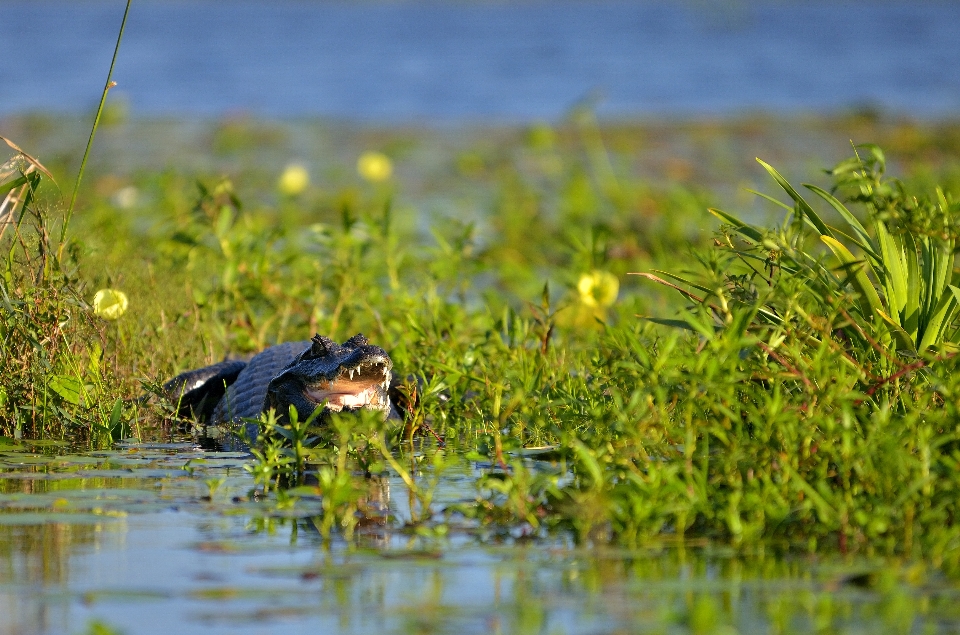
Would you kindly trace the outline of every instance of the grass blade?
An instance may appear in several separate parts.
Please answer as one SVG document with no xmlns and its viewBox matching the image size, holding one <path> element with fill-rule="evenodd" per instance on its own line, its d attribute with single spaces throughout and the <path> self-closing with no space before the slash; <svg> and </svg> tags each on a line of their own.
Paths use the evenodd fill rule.
<svg viewBox="0 0 960 635">
<path fill-rule="evenodd" d="M 886 322 L 897 341 L 897 350 L 907 351 L 911 353 L 916 353 L 916 347 L 914 341 L 908 333 L 889 315 L 883 311 L 877 311 L 881 318 Z"/>
<path fill-rule="evenodd" d="M 869 263 L 865 260 L 856 258 L 842 243 L 829 236 L 821 236 L 821 240 L 826 244 L 841 262 L 851 273 L 849 280 L 860 295 L 865 305 L 861 307 L 861 311 L 866 319 L 872 319 L 877 312 L 882 312 L 884 308 L 879 296 L 866 272 L 871 269 Z"/>
<path fill-rule="evenodd" d="M 753 194 L 758 196 L 774 204 L 783 208 L 792 214 L 794 212 L 794 208 L 771 196 L 767 194 L 751 189 L 747 189 L 746 191 Z"/>
<path fill-rule="evenodd" d="M 733 226 L 741 233 L 755 242 L 761 242 L 763 235 L 759 230 L 741 221 L 737 218 L 721 210 L 713 208 L 708 208 L 708 211 L 719 218 L 723 221 Z"/>
<path fill-rule="evenodd" d="M 807 202 L 803 198 L 776 169 L 758 158 L 756 159 L 781 187 L 795 202 L 810 224 L 823 236 L 833 236 L 832 232 Z"/>
<path fill-rule="evenodd" d="M 45 175 L 52 183 L 57 184 L 52 175 L 37 159 L 23 151 L 18 145 L 5 137 L 0 136 L 0 141 L 2 141 L 21 156 L 26 161 Z"/>
<path fill-rule="evenodd" d="M 918 352 L 923 352 L 938 343 L 941 338 L 941 333 L 946 330 L 955 316 L 960 304 L 958 304 L 958 289 L 952 285 L 949 285 L 951 292 L 942 294 L 924 332 L 922 340 L 917 348 Z"/>
<path fill-rule="evenodd" d="M 905 258 L 905 270 L 907 281 L 907 290 L 906 303 L 902 312 L 900 322 L 904 329 L 915 343 L 917 341 L 919 324 L 921 291 L 921 275 L 916 244 L 912 236 L 908 233 L 903 236 L 903 250 Z"/>
<path fill-rule="evenodd" d="M 112 81 L 112 74 L 118 54 L 132 0 L 127 0 L 126 6 L 105 84 L 85 150 L 81 162 L 70 203 L 61 230 L 60 243 L 64 244 L 67 228 L 71 219 L 85 167 L 101 117 L 109 90 L 115 85 Z"/>
<path fill-rule="evenodd" d="M 714 291 L 704 286 L 695 283 L 686 279 L 681 276 L 662 270 L 653 270 L 655 274 L 657 274 L 668 277 L 701 291 L 709 295 L 716 293 Z"/>
<path fill-rule="evenodd" d="M 809 184 L 802 185 L 822 198 L 838 212 L 856 233 L 858 240 L 858 244 L 866 252 L 874 258 L 879 260 L 878 249 L 866 230 L 856 217 L 835 197 L 825 190 L 815 185 Z"/>
<path fill-rule="evenodd" d="M 677 328 L 696 333 L 700 332 L 692 325 L 688 322 L 684 320 L 675 319 L 659 318 L 637 315 L 638 318 L 644 321 L 673 328 Z"/>
</svg>

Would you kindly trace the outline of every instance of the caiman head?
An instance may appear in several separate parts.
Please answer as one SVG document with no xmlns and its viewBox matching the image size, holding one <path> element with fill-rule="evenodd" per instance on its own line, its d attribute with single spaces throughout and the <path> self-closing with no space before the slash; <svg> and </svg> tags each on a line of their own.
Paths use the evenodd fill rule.
<svg viewBox="0 0 960 635">
<path fill-rule="evenodd" d="M 365 409 L 381 411 L 386 419 L 394 411 L 387 393 L 391 382 L 392 361 L 383 349 L 370 343 L 362 334 L 355 335 L 341 345 L 319 334 L 312 337 L 312 345 L 300 354 L 271 380 L 268 386 L 265 406 L 276 410 L 278 418 L 286 420 L 290 405 L 296 406 L 299 420 L 304 421 L 319 407 L 324 407 L 321 417 L 329 413 Z"/>
</svg>

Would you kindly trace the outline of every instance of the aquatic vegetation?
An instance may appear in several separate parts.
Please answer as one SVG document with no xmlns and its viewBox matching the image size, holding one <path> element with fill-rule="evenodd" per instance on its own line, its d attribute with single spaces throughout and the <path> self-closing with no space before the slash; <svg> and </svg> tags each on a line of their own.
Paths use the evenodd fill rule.
<svg viewBox="0 0 960 635">
<path fill-rule="evenodd" d="M 955 624 L 960 532 L 960 280 L 954 280 L 958 216 L 955 178 L 935 187 L 927 176 L 906 184 L 886 176 L 886 155 L 876 146 L 860 146 L 804 196 L 771 164 L 760 164 L 790 201 L 759 195 L 787 213 L 781 224 L 743 221 L 757 214 L 709 210 L 723 223 L 709 244 L 704 230 L 710 192 L 690 184 L 695 166 L 678 161 L 669 170 L 684 181 L 664 186 L 634 172 L 632 142 L 582 109 L 558 128 L 541 123 L 500 146 L 480 144 L 442 168 L 477 187 L 452 211 L 405 199 L 400 179 L 412 140 L 366 140 L 355 169 L 325 172 L 282 161 L 216 174 L 182 168 L 103 176 L 85 199 L 76 198 L 111 83 L 108 77 L 68 208 L 57 203 L 51 171 L 9 141 L 14 156 L 0 170 L 0 466 L 0 570 L 15 572 L 0 601 L 47 603 L 54 586 L 61 602 L 89 609 L 112 601 L 137 602 L 136 619 L 188 600 L 205 626 L 335 616 L 339 630 L 417 632 L 679 631 L 704 632 L 828 630 L 854 625 L 900 632 Z M 247 452 L 209 452 L 163 393 L 162 382 L 181 371 L 318 333 L 340 340 L 361 330 L 389 349 L 401 394 L 399 423 L 370 411 L 318 420 L 291 409 L 259 416 Z M 128 535 L 139 549 L 134 571 L 118 569 L 70 591 L 69 558 L 86 550 L 124 552 Z M 281 133 L 236 120 L 215 130 L 211 145 L 224 156 L 248 155 Z M 160 536 L 175 535 L 192 568 L 147 589 L 143 569 L 174 552 L 151 547 Z M 88 632 L 109 633 L 130 623 L 85 613 Z M 219 553 L 244 566 L 208 568 Z M 200 538 L 184 547 L 184 524 Z"/>
<path fill-rule="evenodd" d="M 869 282 L 891 320 L 884 254 L 859 235 L 831 201 L 843 206 L 876 245 L 877 221 L 903 246 L 909 236 L 942 240 L 955 213 L 949 193 L 888 180 L 871 149 L 851 174 L 835 169 L 836 189 L 805 203 L 857 261 L 845 264 L 822 239 L 812 214 L 791 197 L 783 225 L 747 223 L 727 212 L 712 244 L 635 223 L 636 202 L 622 192 L 654 189 L 615 170 L 620 191 L 583 177 L 592 158 L 557 150 L 560 173 L 541 183 L 508 161 L 486 177 L 498 194 L 476 224 L 420 213 L 393 190 L 389 201 L 376 184 L 317 185 L 296 198 L 242 199 L 239 177 L 145 173 L 115 186 L 138 189 L 136 217 L 114 204 L 115 189 L 94 190 L 74 217 L 60 264 L 44 279 L 40 255 L 60 252 L 56 239 L 43 246 L 44 226 L 60 217 L 40 188 L 27 209 L 7 265 L 8 293 L 29 293 L 42 315 L 4 314 L 7 350 L 33 355 L 31 376 L 14 367 L 3 413 L 47 414 L 42 427 L 21 426 L 23 436 L 44 436 L 101 451 L 70 454 L 68 448 L 0 441 L 0 561 L 22 552 L 66 580 L 64 553 L 104 544 L 112 530 L 133 537 L 197 522 L 199 539 L 186 553 L 244 563 L 243 574 L 83 590 L 83 606 L 106 607 L 121 599 L 147 611 L 189 600 L 207 623 L 311 619 L 327 610 L 352 615 L 389 576 L 402 574 L 417 601 L 387 597 L 373 611 L 396 629 L 466 629 L 486 610 L 510 630 L 633 628 L 706 632 L 716 624 L 748 632 L 758 622 L 787 632 L 858 624 L 895 630 L 954 620 L 952 579 L 957 573 L 958 411 L 960 387 L 949 327 L 928 348 L 906 346 L 862 294 Z M 202 452 L 192 444 L 190 422 L 177 420 L 169 404 L 141 401 L 145 390 L 184 370 L 318 332 L 341 339 L 361 330 L 387 346 L 406 399 L 402 426 L 374 417 L 334 417 L 329 426 L 267 414 L 249 453 Z M 501 599 L 483 608 L 438 598 L 464 587 L 454 576 L 467 571 Z M 63 329 L 72 345 L 39 354 L 23 333 L 27 324 Z M 129 307 L 119 320 L 102 320 L 91 301 L 98 289 L 123 291 Z M 697 196 L 661 199 L 683 225 L 703 223 Z M 301 554 L 295 564 L 265 564 L 264 550 Z M 570 626 L 569 607 L 588 604 L 607 617 L 597 622 L 587 610 Z M 55 543 L 53 527 L 71 527 L 74 543 Z M 929 278 L 931 291 L 944 296 L 953 280 Z M 671 287 L 626 274 L 651 270 Z M 31 552 L 19 529 L 50 547 Z M 656 257 L 624 245 L 665 245 Z M 272 193 L 276 172 L 265 166 L 263 187 Z M 20 377 L 44 383 L 29 395 Z M 262 580 L 296 582 L 280 592 Z M 3 419 L 3 436 L 16 435 L 11 419 Z M 485 239 L 483 227 L 497 228 L 498 242 Z M 16 593 L 36 592 L 21 578 Z M 104 613 L 103 624 L 128 626 Z"/>
<path fill-rule="evenodd" d="M 305 422 L 264 419 L 249 469 L 259 493 L 286 510 L 317 502 L 327 515 L 318 524 L 327 540 L 356 533 L 356 523 L 383 516 L 369 501 L 379 479 L 397 478 L 412 495 L 411 531 L 430 536 L 464 523 L 500 538 L 563 536 L 582 543 L 640 545 L 669 536 L 784 549 L 921 555 L 953 567 L 957 486 L 954 365 L 948 239 L 954 208 L 948 192 L 930 197 L 884 176 L 883 156 L 874 149 L 833 171 L 837 189 L 812 189 L 821 212 L 769 167 L 790 201 L 788 218 L 780 227 L 746 223 L 728 212 L 712 247 L 637 217 L 640 202 L 660 196 L 678 224 L 703 224 L 698 195 L 672 198 L 619 168 L 601 130 L 587 120 L 585 151 L 561 152 L 555 144 L 530 151 L 554 153 L 550 171 L 530 176 L 509 160 L 486 174 L 497 195 L 476 223 L 425 215 L 374 185 L 312 188 L 296 199 L 242 200 L 234 178 L 145 173 L 130 183 L 142 196 L 136 224 L 117 212 L 110 189 L 94 195 L 72 226 L 85 247 L 77 250 L 77 289 L 123 289 L 131 307 L 119 321 L 98 320 L 77 292 L 77 307 L 99 336 L 100 382 L 90 380 L 89 361 L 78 365 L 86 395 L 70 404 L 75 417 L 88 417 L 89 438 L 106 445 L 120 434 L 155 440 L 190 430 L 161 407 L 136 411 L 132 399 L 179 371 L 319 332 L 337 339 L 361 331 L 386 344 L 409 398 L 403 427 L 349 418 L 325 430 Z M 435 494 L 463 456 L 474 462 L 477 498 L 440 505 Z M 896 293 L 917 293 L 918 327 L 909 331 L 910 312 Z M 47 380 L 56 404 L 81 383 Z M 676 289 L 625 274 L 656 267 L 654 276 Z M 913 275 L 905 244 L 919 245 Z M 75 437 L 70 426 L 50 436 Z"/>
<path fill-rule="evenodd" d="M 110 89 L 116 84 L 111 79 L 130 6 L 128 0 L 101 98 L 80 165 L 69 205 L 61 215 L 52 211 L 50 204 L 37 198 L 41 175 L 56 185 L 49 170 L 11 141 L 0 137 L 16 154 L 0 168 L 0 250 L 7 252 L 0 278 L 0 375 L 5 381 L 0 390 L 0 433 L 19 438 L 25 436 L 71 438 L 78 443 L 87 442 L 97 447 L 118 440 L 130 432 L 124 405 L 110 365 L 103 363 L 107 334 L 90 320 L 76 263 L 79 249 L 66 237 L 87 162 Z M 127 298 L 122 292 L 106 289 L 95 295 L 93 313 L 108 319 L 116 319 L 126 310 Z M 6 234 L 9 246 L 3 245 Z"/>
<path fill-rule="evenodd" d="M 120 437 L 126 422 L 118 386 L 113 385 L 111 370 L 103 352 L 108 335 L 92 318 L 76 268 L 76 246 L 56 240 L 56 215 L 37 197 L 42 178 L 53 180 L 44 166 L 11 143 L 17 154 L 0 171 L 3 216 L 0 220 L 0 247 L 5 255 L 0 274 L 0 374 L 4 379 L 0 392 L 0 433 L 18 438 L 25 436 L 61 438 L 72 437 L 79 443 L 97 438 L 109 442 Z"/>
<path fill-rule="evenodd" d="M 337 522 L 330 531 L 335 545 L 323 549 L 322 523 L 333 515 L 320 508 L 320 498 L 305 485 L 296 504 L 284 507 L 248 498 L 242 456 L 200 451 L 188 444 L 124 444 L 115 450 L 58 455 L 27 444 L 0 450 L 0 466 L 7 478 L 0 480 L 0 568 L 5 575 L 0 601 L 18 608 L 3 615 L 3 624 L 23 631 L 136 632 L 146 620 L 186 630 L 209 630 L 211 626 L 308 628 L 334 623 L 338 632 L 369 632 L 372 623 L 382 632 L 543 632 L 588 633 L 603 629 L 697 632 L 810 632 L 816 630 L 898 632 L 956 626 L 956 584 L 924 562 L 804 555 L 790 558 L 759 549 L 734 550 L 702 541 L 662 540 L 638 549 L 597 546 L 586 550 L 556 539 L 546 548 L 532 548 L 525 540 L 489 546 L 461 537 L 476 529 L 452 523 L 460 538 L 424 533 L 372 512 L 388 504 L 406 521 L 406 495 L 400 478 L 391 476 L 365 492 L 357 502 L 369 515 L 356 516 L 350 543 Z M 470 487 L 438 491 L 438 504 L 470 499 Z M 445 478 L 470 474 L 453 468 Z"/>
</svg>

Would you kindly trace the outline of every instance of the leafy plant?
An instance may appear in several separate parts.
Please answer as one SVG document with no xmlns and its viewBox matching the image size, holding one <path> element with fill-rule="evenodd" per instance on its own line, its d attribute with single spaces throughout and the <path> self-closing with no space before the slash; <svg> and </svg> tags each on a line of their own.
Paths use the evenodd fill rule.
<svg viewBox="0 0 960 635">
<path fill-rule="evenodd" d="M 771 166 L 761 163 L 794 202 L 793 213 L 817 234 L 820 240 L 833 252 L 840 264 L 832 277 L 822 269 L 821 259 L 806 251 L 796 262 L 807 267 L 806 275 L 826 280 L 838 296 L 849 285 L 859 295 L 856 306 L 864 327 L 872 324 L 878 315 L 883 320 L 880 335 L 885 344 L 894 339 L 897 349 L 915 355 L 946 342 L 956 344 L 959 333 L 951 327 L 959 307 L 960 288 L 951 285 L 956 237 L 949 226 L 931 227 L 930 223 L 938 216 L 948 219 L 960 210 L 960 205 L 949 203 L 942 190 L 938 189 L 936 202 L 908 198 L 899 182 L 884 179 L 885 157 L 877 146 L 861 146 L 869 152 L 867 160 L 856 157 L 840 164 L 829 172 L 836 180 L 838 189 L 848 191 L 850 200 L 864 206 L 872 235 L 849 209 L 831 193 L 814 185 L 804 184 L 808 189 L 827 202 L 847 224 L 848 232 L 828 226 L 795 189 Z M 757 230 L 718 210 L 712 210 L 749 240 L 757 235 Z M 857 246 L 860 256 L 854 255 L 842 240 Z"/>
<path fill-rule="evenodd" d="M 5 247 L 0 284 L 0 376 L 5 378 L 0 390 L 0 433 L 16 436 L 48 434 L 62 438 L 71 433 L 84 433 L 86 438 L 97 443 L 108 443 L 120 437 L 125 423 L 122 405 L 109 381 L 110 371 L 103 363 L 102 339 L 93 316 L 87 312 L 72 252 L 63 253 L 63 244 L 53 238 L 54 226 L 47 208 L 37 201 L 37 190 L 43 177 L 52 181 L 49 171 L 40 163 L 11 142 L 3 139 L 17 154 L 0 168 L 0 244 Z"/>
<path fill-rule="evenodd" d="M 760 160 L 762 166 L 789 197 L 790 204 L 759 194 L 788 211 L 781 227 L 769 229 L 744 222 L 736 216 L 717 209 L 709 210 L 730 228 L 717 243 L 720 253 L 715 260 L 704 261 L 712 276 L 702 282 L 664 271 L 641 275 L 674 288 L 695 302 L 696 310 L 681 320 L 653 320 L 688 328 L 709 337 L 715 327 L 754 332 L 768 343 L 760 345 L 770 356 L 788 333 L 802 332 L 801 337 L 814 349 L 824 340 L 845 353 L 848 361 L 859 369 L 870 393 L 878 386 L 922 367 L 936 351 L 951 355 L 960 340 L 955 320 L 960 309 L 960 288 L 952 284 L 956 236 L 955 219 L 960 209 L 938 189 L 935 201 L 907 196 L 901 183 L 885 177 L 885 157 L 877 146 L 865 145 L 866 158 L 857 155 L 828 171 L 835 183 L 832 192 L 808 183 L 803 186 L 827 204 L 844 226 L 830 225 L 776 169 Z M 861 222 L 847 204 L 861 206 L 866 221 Z M 669 282 L 666 278 L 685 284 L 691 291 Z"/>
</svg>

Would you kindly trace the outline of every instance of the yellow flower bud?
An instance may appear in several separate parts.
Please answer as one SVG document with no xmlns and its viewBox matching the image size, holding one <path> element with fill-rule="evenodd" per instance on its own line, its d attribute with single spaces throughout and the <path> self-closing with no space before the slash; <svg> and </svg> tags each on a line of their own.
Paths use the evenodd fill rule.
<svg viewBox="0 0 960 635">
<path fill-rule="evenodd" d="M 385 155 L 378 152 L 369 151 L 362 154 L 359 158 L 357 164 L 357 171 L 361 177 L 370 182 L 381 182 L 390 179 L 392 175 L 393 168 L 391 160 Z"/>
<path fill-rule="evenodd" d="M 128 299 L 125 293 L 121 291 L 113 289 L 102 289 L 96 292 L 93 301 L 93 310 L 96 315 L 107 320 L 115 320 L 124 314 L 128 306 Z"/>
<path fill-rule="evenodd" d="M 589 307 L 604 308 L 610 306 L 616 301 L 619 290 L 619 282 L 616 276 L 607 271 L 595 270 L 581 276 L 577 286 L 581 302 Z"/>
<path fill-rule="evenodd" d="M 278 180 L 277 186 L 280 193 L 286 196 L 296 196 L 304 192 L 309 185 L 310 181 L 309 173 L 303 165 L 298 163 L 290 163 L 282 172 Z"/>
</svg>

